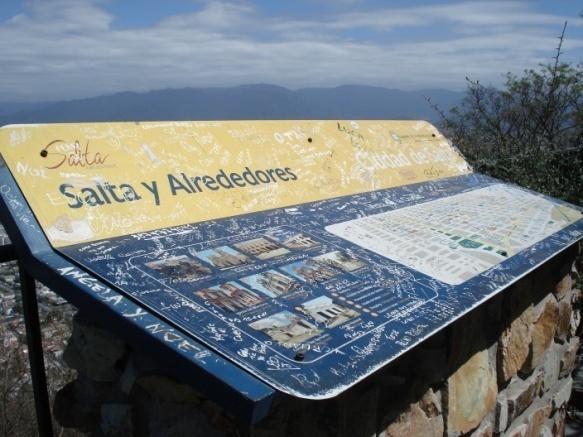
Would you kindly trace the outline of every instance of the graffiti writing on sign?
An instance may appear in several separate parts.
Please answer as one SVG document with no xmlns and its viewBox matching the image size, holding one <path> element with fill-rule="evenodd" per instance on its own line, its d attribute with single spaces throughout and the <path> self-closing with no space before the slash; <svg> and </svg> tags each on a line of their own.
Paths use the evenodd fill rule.
<svg viewBox="0 0 583 437">
<path fill-rule="evenodd" d="M 109 155 L 103 155 L 99 152 L 92 152 L 90 149 L 90 144 L 88 140 L 83 148 L 78 139 L 72 143 L 68 143 L 63 140 L 58 139 L 52 141 L 43 148 L 40 153 L 42 157 L 50 159 L 50 163 L 45 167 L 48 169 L 57 169 L 64 165 L 71 167 L 92 167 L 104 165 Z"/>
</svg>

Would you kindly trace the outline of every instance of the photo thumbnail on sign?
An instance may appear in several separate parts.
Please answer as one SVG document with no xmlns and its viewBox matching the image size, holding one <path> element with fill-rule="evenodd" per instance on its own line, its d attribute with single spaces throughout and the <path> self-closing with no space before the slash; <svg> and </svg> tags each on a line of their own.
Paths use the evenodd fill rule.
<svg viewBox="0 0 583 437">
<path fill-rule="evenodd" d="M 288 311 L 283 311 L 248 324 L 252 329 L 263 332 L 283 346 L 288 348 L 304 342 L 322 332 L 313 324 L 301 317 Z"/>
<path fill-rule="evenodd" d="M 366 263 L 359 259 L 347 253 L 342 251 L 337 250 L 314 257 L 315 260 L 321 263 L 337 269 L 341 270 L 345 272 L 352 272 L 360 269 L 366 267 Z"/>
<path fill-rule="evenodd" d="M 269 297 L 274 298 L 278 296 L 284 295 L 300 288 L 301 284 L 294 279 L 275 270 L 267 270 L 267 271 L 241 278 L 240 280 L 247 285 L 256 290 Z"/>
<path fill-rule="evenodd" d="M 349 308 L 340 305 L 327 296 L 320 296 L 320 297 L 307 301 L 295 308 L 297 310 L 310 317 L 317 322 L 323 324 L 327 327 L 336 327 L 358 316 L 358 312 Z"/>
<path fill-rule="evenodd" d="M 235 247 L 246 254 L 255 256 L 261 260 L 265 260 L 287 254 L 290 251 L 284 248 L 265 238 L 260 237 L 250 240 L 234 244 Z"/>
<path fill-rule="evenodd" d="M 260 295 L 234 282 L 231 281 L 226 283 L 211 287 L 199 290 L 195 294 L 206 301 L 211 303 L 215 306 L 224 310 L 232 312 L 237 312 L 257 305 L 265 301 Z"/>
<path fill-rule="evenodd" d="M 197 252 L 195 256 L 204 261 L 217 268 L 222 269 L 234 267 L 251 263 L 252 261 L 249 257 L 228 246 L 222 246 L 204 250 Z"/>
<path fill-rule="evenodd" d="M 186 255 L 179 255 L 148 262 L 143 265 L 154 271 L 159 279 L 168 284 L 193 282 L 201 278 L 208 276 L 212 273 L 211 269 L 205 266 L 200 262 L 191 258 Z"/>
<path fill-rule="evenodd" d="M 264 234 L 266 236 L 291 249 L 307 249 L 320 245 L 317 241 L 310 236 L 293 229 L 285 227 L 271 229 Z"/>
<path fill-rule="evenodd" d="M 309 258 L 282 266 L 281 269 L 285 272 L 305 282 L 312 284 L 321 283 L 331 279 L 343 273 L 343 271 L 331 266 L 327 263 L 319 261 L 314 258 Z"/>
</svg>

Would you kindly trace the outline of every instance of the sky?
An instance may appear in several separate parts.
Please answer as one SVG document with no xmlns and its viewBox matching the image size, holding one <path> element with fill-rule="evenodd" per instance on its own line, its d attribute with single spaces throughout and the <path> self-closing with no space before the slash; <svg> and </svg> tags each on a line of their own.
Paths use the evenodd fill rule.
<svg viewBox="0 0 583 437">
<path fill-rule="evenodd" d="M 126 91 L 142 92 L 154 89 L 190 87 L 222 87 L 246 84 L 269 83 L 294 89 L 308 87 L 331 87 L 346 84 L 372 85 L 405 90 L 443 88 L 453 90 L 464 90 L 466 77 L 497 86 L 503 85 L 505 72 L 518 72 L 552 61 L 563 24 L 568 21 L 562 60 L 576 63 L 583 62 L 583 1 L 569 0 L 439 1 L 317 0 L 0 0 L 0 102 L 25 102 L 74 99 Z"/>
</svg>

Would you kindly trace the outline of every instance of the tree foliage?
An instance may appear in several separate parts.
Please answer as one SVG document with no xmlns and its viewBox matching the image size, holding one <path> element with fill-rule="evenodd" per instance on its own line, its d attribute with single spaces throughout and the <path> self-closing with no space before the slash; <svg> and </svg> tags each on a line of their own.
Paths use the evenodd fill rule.
<svg viewBox="0 0 583 437">
<path fill-rule="evenodd" d="M 482 85 L 479 81 L 469 80 L 463 101 L 447 114 L 441 113 L 441 126 L 449 137 L 471 163 L 476 170 L 583 206 L 583 64 L 573 65 L 561 62 L 560 57 L 565 28 L 563 28 L 554 63 L 527 70 L 520 76 L 508 73 L 502 89 Z"/>
</svg>

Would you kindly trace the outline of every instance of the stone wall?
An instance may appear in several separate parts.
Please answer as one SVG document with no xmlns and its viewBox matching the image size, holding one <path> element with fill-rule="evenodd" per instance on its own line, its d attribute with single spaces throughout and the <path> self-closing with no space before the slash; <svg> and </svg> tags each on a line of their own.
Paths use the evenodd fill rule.
<svg viewBox="0 0 583 437">
<path fill-rule="evenodd" d="M 165 376 L 163 364 L 145 354 L 134 350 L 106 330 L 91 323 L 80 314 L 75 315 L 73 333 L 64 355 L 65 362 L 79 373 L 77 378 L 58 393 L 54 403 L 55 415 L 61 424 L 98 435 L 117 436 L 221 436 L 239 435 L 260 436 L 476 436 L 563 436 L 567 401 L 571 393 L 573 371 L 580 342 L 579 336 L 581 291 L 573 285 L 581 281 L 574 262 L 577 252 L 570 250 L 557 257 L 356 386 L 336 398 L 323 401 L 308 401 L 282 396 L 275 402 L 270 416 L 251 429 L 241 426 L 212 402 L 189 387 Z"/>
</svg>

